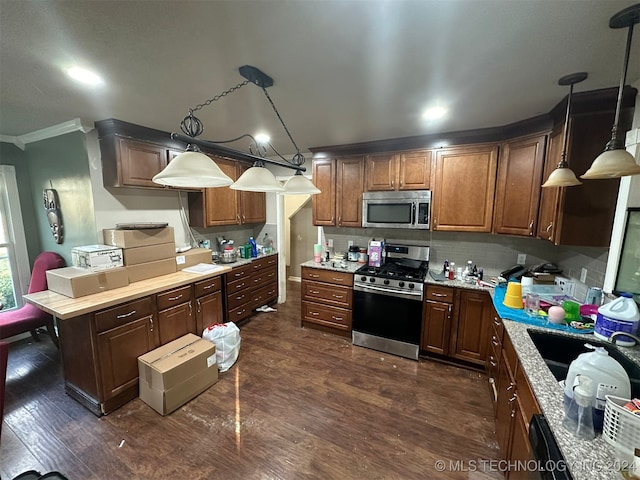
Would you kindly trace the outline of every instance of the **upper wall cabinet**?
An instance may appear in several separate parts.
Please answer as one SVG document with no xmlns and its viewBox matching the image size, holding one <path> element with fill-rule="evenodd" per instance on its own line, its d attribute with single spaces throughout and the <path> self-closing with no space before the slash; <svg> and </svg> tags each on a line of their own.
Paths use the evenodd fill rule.
<svg viewBox="0 0 640 480">
<path fill-rule="evenodd" d="M 364 163 L 362 155 L 350 157 L 317 159 L 313 161 L 312 176 L 314 184 L 320 189 L 322 193 L 312 196 L 313 220 L 314 225 L 346 227 L 360 227 L 362 223 L 362 196 L 364 184 Z"/>
<path fill-rule="evenodd" d="M 449 148 L 436 151 L 435 168 L 432 183 L 434 187 L 432 213 L 432 222 L 433 230 L 444 231 L 483 232 L 491 232 L 494 202 L 498 146 L 493 144 L 482 144 L 463 147 Z"/>
<path fill-rule="evenodd" d="M 543 170 L 546 135 L 539 135 L 515 140 L 505 143 L 501 147 L 498 165 L 494 220 L 493 233 L 527 236 L 535 236 L 537 229 L 537 221 Z"/>
<path fill-rule="evenodd" d="M 208 227 L 226 225 L 236 225 L 252 223 L 264 223 L 266 220 L 265 193 L 234 191 L 228 187 L 220 187 L 218 188 L 207 188 L 202 191 L 194 192 L 189 192 L 189 222 L 192 227 Z M 234 161 L 216 157 L 212 157 L 223 172 L 235 181 L 245 168 Z"/>
<path fill-rule="evenodd" d="M 431 150 L 418 150 L 405 152 L 368 155 L 366 159 L 366 178 L 365 191 L 419 190 L 428 189 L 430 185 L 431 165 Z"/>
</svg>

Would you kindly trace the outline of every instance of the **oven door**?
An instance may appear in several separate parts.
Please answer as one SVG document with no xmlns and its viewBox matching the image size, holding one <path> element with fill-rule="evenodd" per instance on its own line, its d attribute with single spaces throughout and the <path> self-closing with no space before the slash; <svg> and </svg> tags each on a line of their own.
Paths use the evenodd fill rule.
<svg viewBox="0 0 640 480">
<path fill-rule="evenodd" d="M 372 290 L 371 287 L 354 285 L 353 300 L 353 343 L 358 345 L 417 360 L 421 335 L 422 315 L 422 295 L 407 296 L 390 292 L 386 293 L 379 290 Z"/>
</svg>

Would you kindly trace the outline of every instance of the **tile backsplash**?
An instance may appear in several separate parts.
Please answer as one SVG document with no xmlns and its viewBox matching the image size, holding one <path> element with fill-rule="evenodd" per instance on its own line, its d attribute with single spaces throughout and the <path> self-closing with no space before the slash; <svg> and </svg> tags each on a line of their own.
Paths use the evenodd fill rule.
<svg viewBox="0 0 640 480">
<path fill-rule="evenodd" d="M 430 268 L 438 272 L 442 270 L 442 265 L 445 259 L 452 261 L 459 265 L 465 265 L 468 260 L 472 260 L 474 264 L 488 272 L 499 272 L 516 264 L 519 254 L 526 254 L 526 265 L 531 266 L 541 263 L 553 262 L 563 270 L 562 275 L 576 282 L 576 291 L 575 295 L 578 300 L 584 300 L 588 286 L 603 286 L 608 252 L 608 248 L 576 247 L 556 246 L 546 241 L 530 238 L 479 233 L 416 231 L 397 229 L 376 229 L 323 227 L 325 246 L 328 239 L 332 239 L 334 246 L 333 250 L 337 252 L 347 252 L 350 239 L 356 246 L 366 246 L 371 239 L 391 241 L 407 241 L 411 243 L 421 243 L 430 246 Z M 578 282 L 583 268 L 587 269 L 586 283 Z"/>
</svg>

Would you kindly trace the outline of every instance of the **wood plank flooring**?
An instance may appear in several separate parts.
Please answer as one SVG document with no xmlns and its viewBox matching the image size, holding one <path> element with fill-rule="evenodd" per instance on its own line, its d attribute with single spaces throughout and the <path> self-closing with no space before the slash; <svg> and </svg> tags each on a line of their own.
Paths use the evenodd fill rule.
<svg viewBox="0 0 640 480">
<path fill-rule="evenodd" d="M 71 479 L 475 479 L 503 478 L 497 472 L 435 471 L 435 460 L 454 461 L 498 459 L 492 408 L 484 374 L 424 360 L 417 362 L 354 346 L 347 339 L 300 327 L 300 284 L 288 282 L 289 302 L 276 306 L 278 312 L 260 313 L 241 328 L 242 346 L 238 362 L 214 386 L 172 414 L 164 418 L 138 399 L 99 419 L 64 393 L 59 353 L 45 334 L 42 343 L 26 340 L 12 344 L 9 355 L 5 411 L 0 452 L 0 476 L 7 480 L 26 470 L 59 471 Z"/>
</svg>

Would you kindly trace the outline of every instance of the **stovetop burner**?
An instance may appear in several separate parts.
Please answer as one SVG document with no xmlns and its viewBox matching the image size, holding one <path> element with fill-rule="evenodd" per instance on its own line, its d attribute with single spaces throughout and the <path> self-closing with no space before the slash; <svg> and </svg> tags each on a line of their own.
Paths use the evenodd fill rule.
<svg viewBox="0 0 640 480">
<path fill-rule="evenodd" d="M 373 276 L 383 278 L 391 278 L 401 280 L 410 280 L 423 282 L 426 277 L 428 270 L 428 262 L 424 261 L 418 262 L 419 267 L 413 268 L 391 259 L 380 267 L 374 267 L 366 265 L 360 268 L 356 272 L 355 274 Z"/>
</svg>

